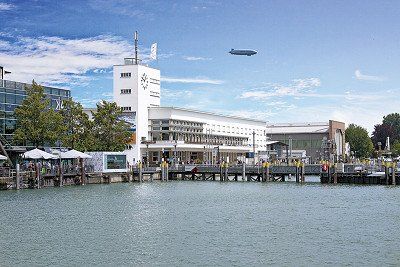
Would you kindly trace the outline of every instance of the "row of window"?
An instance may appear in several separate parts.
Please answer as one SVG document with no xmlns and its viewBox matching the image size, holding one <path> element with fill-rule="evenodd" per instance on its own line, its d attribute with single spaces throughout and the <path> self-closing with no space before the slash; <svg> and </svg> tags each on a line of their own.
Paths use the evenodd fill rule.
<svg viewBox="0 0 400 267">
<path fill-rule="evenodd" d="M 121 107 L 122 111 L 131 111 L 131 107 L 130 106 L 128 107 Z"/>
<path fill-rule="evenodd" d="M 121 89 L 120 92 L 120 94 L 131 94 L 131 89 Z"/>
<path fill-rule="evenodd" d="M 130 78 L 131 77 L 131 73 L 121 73 L 120 76 L 122 78 Z"/>
<path fill-rule="evenodd" d="M 19 94 L 26 95 L 26 92 L 25 87 L 30 87 L 30 85 L 21 83 L 13 82 L 11 82 L 13 86 L 9 86 L 12 85 L 8 83 L 7 84 L 5 80 L 2 85 L 1 80 L 0 81 L 0 92 L 4 92 L 12 94 Z M 44 91 L 45 94 L 52 95 L 62 96 L 66 97 L 70 97 L 70 91 L 68 90 L 55 88 L 47 87 L 43 87 Z"/>
</svg>

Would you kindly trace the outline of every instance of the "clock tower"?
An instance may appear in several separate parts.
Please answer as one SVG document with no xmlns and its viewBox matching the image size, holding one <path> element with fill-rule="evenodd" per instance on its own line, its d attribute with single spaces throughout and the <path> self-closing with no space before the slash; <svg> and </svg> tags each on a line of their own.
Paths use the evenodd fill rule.
<svg viewBox="0 0 400 267">
<path fill-rule="evenodd" d="M 140 153 L 140 145 L 142 140 L 148 140 L 148 109 L 152 107 L 160 107 L 160 70 L 136 63 L 134 58 L 125 58 L 123 65 L 115 65 L 113 69 L 113 100 L 123 109 L 126 120 L 131 124 L 132 138 L 130 145 L 131 149 L 127 150 L 128 160 L 131 164 L 142 159 L 142 155 Z"/>
</svg>

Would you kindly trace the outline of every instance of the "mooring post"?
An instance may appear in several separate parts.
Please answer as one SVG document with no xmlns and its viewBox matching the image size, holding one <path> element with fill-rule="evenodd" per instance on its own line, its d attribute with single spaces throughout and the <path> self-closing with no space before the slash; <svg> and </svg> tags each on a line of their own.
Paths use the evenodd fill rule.
<svg viewBox="0 0 400 267">
<path fill-rule="evenodd" d="M 265 164 L 263 161 L 261 171 L 261 178 L 262 176 L 261 181 L 264 182 L 265 182 Z"/>
<path fill-rule="evenodd" d="M 164 167 L 163 162 L 160 163 L 161 175 L 161 179 L 159 180 L 163 181 L 164 179 Z"/>
<path fill-rule="evenodd" d="M 270 181 L 270 163 L 268 162 L 266 162 L 266 177 L 267 181 Z"/>
<path fill-rule="evenodd" d="M 20 165 L 18 162 L 16 165 L 16 169 L 15 184 L 15 189 L 18 190 L 20 189 Z"/>
<path fill-rule="evenodd" d="M 81 158 L 78 160 L 80 161 L 81 177 L 81 185 L 85 185 L 86 183 L 86 178 L 84 166 L 83 159 Z M 62 175 L 61 175 L 60 179 L 60 183 L 61 183 Z"/>
<path fill-rule="evenodd" d="M 225 170 L 224 175 L 225 173 L 224 177 L 224 181 L 228 181 L 228 172 L 229 164 L 227 163 L 225 163 Z"/>
<path fill-rule="evenodd" d="M 300 181 L 300 176 L 299 178 L 300 174 L 300 164 L 297 160 L 296 163 L 296 183 L 299 183 Z"/>
<path fill-rule="evenodd" d="M 138 164 L 138 168 L 139 182 L 143 182 L 143 177 L 142 168 L 142 164 L 140 161 Z"/>
<path fill-rule="evenodd" d="M 246 180 L 245 176 L 246 178 L 246 166 L 245 162 L 243 162 L 242 167 L 242 181 L 245 181 Z"/>
<path fill-rule="evenodd" d="M 37 184 L 37 189 L 40 189 L 40 181 L 41 183 L 40 178 L 40 172 L 39 165 L 36 161 L 35 166 L 35 172 Z"/>
<path fill-rule="evenodd" d="M 304 183 L 305 181 L 305 165 L 302 161 L 301 163 L 301 167 L 300 165 L 301 171 L 301 183 Z"/>
<path fill-rule="evenodd" d="M 333 180 L 334 184 L 337 184 L 338 181 L 337 180 L 338 176 L 337 178 L 337 164 L 335 164 L 334 172 L 333 176 Z"/>
<path fill-rule="evenodd" d="M 223 169 L 224 163 L 223 161 L 220 165 L 220 182 L 223 182 Z"/>
<path fill-rule="evenodd" d="M 166 162 L 165 167 L 165 171 L 167 175 L 165 177 L 165 181 L 168 182 L 169 178 L 169 166 L 168 162 Z"/>
<path fill-rule="evenodd" d="M 385 171 L 386 185 L 389 185 L 389 178 L 390 172 L 388 162 L 385 162 L 384 167 L 385 165 Z"/>
<path fill-rule="evenodd" d="M 396 185 L 396 165 L 398 165 L 394 162 L 392 162 L 392 185 Z"/>
</svg>

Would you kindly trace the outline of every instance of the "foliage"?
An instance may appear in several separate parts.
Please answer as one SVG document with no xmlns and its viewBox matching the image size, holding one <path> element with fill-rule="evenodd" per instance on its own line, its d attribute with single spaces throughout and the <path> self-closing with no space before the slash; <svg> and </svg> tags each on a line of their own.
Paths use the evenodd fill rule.
<svg viewBox="0 0 400 267">
<path fill-rule="evenodd" d="M 92 130 L 94 124 L 89 120 L 89 116 L 84 112 L 81 104 L 73 101 L 72 99 L 68 99 L 63 101 L 63 107 L 60 112 L 63 117 L 63 122 L 65 127 L 66 132 L 62 136 L 61 140 L 62 142 L 62 146 L 67 147 L 81 151 L 86 151 L 94 149 L 94 138 Z"/>
<path fill-rule="evenodd" d="M 57 141 L 61 141 L 61 146 L 71 148 L 82 151 L 91 151 L 95 150 L 104 151 L 120 151 L 124 149 L 131 136 L 129 124 L 122 120 L 122 110 L 113 102 L 103 101 L 97 105 L 97 111 L 93 113 L 93 121 L 89 121 L 89 116 L 84 112 L 81 104 L 75 102 L 71 99 L 63 100 L 63 108 L 59 111 L 55 111 L 50 104 L 50 99 L 47 98 L 42 87 L 33 81 L 32 86 L 27 89 L 27 97 L 15 111 L 17 122 L 17 127 L 14 137 L 15 141 L 26 144 L 37 146 L 55 146 Z"/>
<path fill-rule="evenodd" d="M 351 150 L 352 151 L 354 152 L 356 157 L 370 157 L 373 151 L 373 144 L 368 134 L 367 130 L 363 128 L 360 126 L 354 124 L 350 124 L 346 130 L 345 133 L 345 138 L 347 142 L 349 142 Z"/>
<path fill-rule="evenodd" d="M 393 142 L 396 134 L 394 129 L 391 125 L 385 124 L 378 124 L 374 126 L 374 130 L 371 138 L 376 149 L 379 149 L 378 144 L 380 141 L 381 145 L 381 149 L 384 149 L 386 145 L 386 138 L 389 137 L 391 141 L 392 142 Z"/>
<path fill-rule="evenodd" d="M 22 105 L 15 109 L 15 114 L 17 121 L 17 128 L 14 136 L 14 140 L 21 143 L 30 143 L 35 146 L 54 145 L 60 135 L 64 132 L 65 128 L 62 122 L 62 115 L 54 110 L 50 105 L 50 100 L 45 96 L 43 88 L 33 81 L 32 86 L 26 88 L 27 96 L 21 104 Z"/>
<path fill-rule="evenodd" d="M 393 145 L 392 148 L 392 150 L 393 156 L 397 157 L 400 156 L 400 141 L 398 140 L 396 140 Z"/>
<path fill-rule="evenodd" d="M 129 131 L 129 124 L 127 123 L 121 118 L 122 112 L 121 108 L 117 106 L 116 102 L 108 102 L 103 100 L 103 101 L 97 104 L 97 112 L 93 113 L 93 123 L 94 121 L 93 129 L 94 135 L 96 142 L 95 149 L 101 151 L 120 151 L 125 149 L 125 145 L 127 144 L 129 140 L 131 135 Z"/>
<path fill-rule="evenodd" d="M 382 124 L 388 125 L 392 127 L 394 131 L 393 142 L 400 139 L 400 114 L 398 113 L 392 113 L 383 117 L 383 121 Z"/>
</svg>

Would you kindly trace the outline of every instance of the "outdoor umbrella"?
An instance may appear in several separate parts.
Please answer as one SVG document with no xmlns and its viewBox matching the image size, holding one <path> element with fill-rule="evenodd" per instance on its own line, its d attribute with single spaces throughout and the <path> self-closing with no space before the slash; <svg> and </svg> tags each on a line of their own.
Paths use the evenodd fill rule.
<svg viewBox="0 0 400 267">
<path fill-rule="evenodd" d="M 0 160 L 7 160 L 8 158 L 6 156 L 2 155 L 0 155 Z"/>
<path fill-rule="evenodd" d="M 61 158 L 64 159 L 84 159 L 91 158 L 93 157 L 89 155 L 79 151 L 75 150 L 70 150 L 66 152 L 61 152 Z"/>
<path fill-rule="evenodd" d="M 51 154 L 36 148 L 36 149 L 31 150 L 26 152 L 23 154 L 23 158 L 30 159 L 57 159 L 57 156 Z"/>
</svg>

